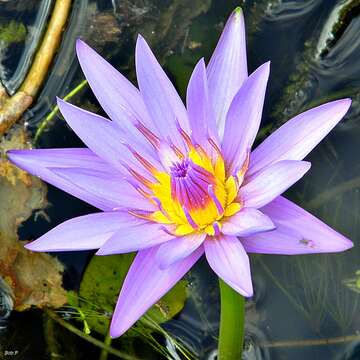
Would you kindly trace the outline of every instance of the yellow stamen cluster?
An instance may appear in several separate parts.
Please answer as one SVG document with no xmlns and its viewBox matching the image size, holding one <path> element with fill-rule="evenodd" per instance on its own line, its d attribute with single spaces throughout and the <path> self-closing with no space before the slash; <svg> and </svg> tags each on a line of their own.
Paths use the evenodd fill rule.
<svg viewBox="0 0 360 360">
<path fill-rule="evenodd" d="M 155 171 L 153 174 L 157 181 L 146 185 L 151 193 L 148 197 L 156 200 L 159 210 L 147 215 L 146 218 L 155 222 L 166 225 L 169 230 L 176 236 L 181 236 L 197 232 L 204 232 L 210 235 L 215 235 L 217 230 L 221 230 L 221 222 L 228 217 L 233 215 L 241 209 L 241 202 L 238 198 L 238 190 L 243 178 L 246 165 L 235 175 L 226 176 L 225 164 L 223 159 L 219 153 L 211 158 L 201 147 L 196 148 L 194 146 L 187 155 L 188 159 L 201 168 L 212 174 L 214 181 L 213 192 L 224 210 L 219 214 L 219 208 L 210 197 L 202 207 L 193 207 L 189 209 L 189 216 L 191 216 L 192 221 L 187 217 L 183 207 L 178 200 L 173 198 L 171 186 L 171 173 Z"/>
</svg>

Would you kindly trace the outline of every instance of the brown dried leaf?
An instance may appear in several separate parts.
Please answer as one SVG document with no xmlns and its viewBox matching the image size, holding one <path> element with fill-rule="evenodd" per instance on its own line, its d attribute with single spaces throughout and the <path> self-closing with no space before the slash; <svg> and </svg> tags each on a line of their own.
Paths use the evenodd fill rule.
<svg viewBox="0 0 360 360">
<path fill-rule="evenodd" d="M 33 305 L 39 307 L 51 306 L 59 307 L 66 303 L 66 293 L 62 286 L 62 277 L 63 267 L 59 261 L 47 254 L 29 252 L 23 247 L 23 243 L 19 241 L 17 234 L 17 227 L 31 215 L 34 210 L 43 209 L 46 205 L 46 187 L 40 180 L 13 166 L 5 157 L 5 151 L 11 148 L 27 148 L 26 135 L 23 129 L 19 128 L 14 130 L 0 142 L 0 263 L 0 274 L 14 292 L 14 306 L 16 310 L 24 310 Z"/>
</svg>

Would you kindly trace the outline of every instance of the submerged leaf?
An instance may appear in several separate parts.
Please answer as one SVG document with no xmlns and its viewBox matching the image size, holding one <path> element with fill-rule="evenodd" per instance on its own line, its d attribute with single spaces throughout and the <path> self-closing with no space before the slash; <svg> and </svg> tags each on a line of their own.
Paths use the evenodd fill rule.
<svg viewBox="0 0 360 360">
<path fill-rule="evenodd" d="M 82 280 L 80 288 L 78 306 L 74 301 L 73 304 L 79 307 L 84 315 L 91 330 L 94 330 L 102 334 L 106 334 L 109 327 L 111 314 L 115 306 L 119 291 L 135 255 L 134 253 L 109 256 L 94 256 L 87 267 Z M 182 280 L 156 304 L 148 310 L 148 311 L 140 321 L 142 331 L 144 327 L 151 331 L 159 324 L 169 320 L 182 310 L 186 299 L 186 281 Z M 129 335 L 134 336 L 138 333 L 129 331 Z M 139 322 L 137 325 L 139 329 Z"/>
<path fill-rule="evenodd" d="M 17 43 L 25 40 L 27 31 L 25 26 L 23 23 L 19 23 L 15 21 L 11 21 L 6 25 L 0 26 L 0 42 L 2 42 L 6 44 L 7 45 L 13 43 Z"/>
</svg>

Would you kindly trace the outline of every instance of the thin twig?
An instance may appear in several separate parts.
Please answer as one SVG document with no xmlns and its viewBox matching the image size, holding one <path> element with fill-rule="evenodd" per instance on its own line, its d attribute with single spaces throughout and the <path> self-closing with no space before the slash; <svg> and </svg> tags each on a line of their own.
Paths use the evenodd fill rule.
<svg viewBox="0 0 360 360">
<path fill-rule="evenodd" d="M 13 96 L 9 97 L 4 87 L 0 83 L 0 136 L 6 132 L 22 115 L 32 103 L 41 88 L 48 73 L 49 68 L 58 48 L 65 25 L 70 11 L 72 0 L 56 0 L 56 2 L 44 37 L 30 69 L 23 83 L 18 91 Z"/>
<path fill-rule="evenodd" d="M 57 0 L 55 4 L 49 24 L 39 49 L 36 54 L 35 58 L 29 71 L 23 83 L 19 89 L 32 97 L 36 96 L 48 72 L 51 63 L 58 48 L 61 38 L 61 36 L 65 26 L 71 6 L 71 0 Z"/>
<path fill-rule="evenodd" d="M 293 347 L 320 346 L 325 345 L 329 345 L 342 343 L 356 341 L 360 341 L 360 334 L 355 334 L 353 335 L 343 336 L 331 338 L 321 339 L 297 340 L 271 341 L 273 342 L 261 342 L 259 345 L 262 347 L 270 348 Z"/>
<path fill-rule="evenodd" d="M 258 261 L 266 273 L 277 287 L 279 288 L 288 299 L 293 306 L 299 311 L 300 311 L 307 320 L 311 321 L 312 319 L 311 317 L 304 307 L 294 299 L 294 298 L 290 293 L 280 282 L 261 258 L 259 258 Z"/>
<path fill-rule="evenodd" d="M 112 339 L 110 335 L 109 330 L 106 335 L 104 340 L 104 344 L 108 346 L 111 346 Z M 108 353 L 107 349 L 102 349 L 99 359 L 100 360 L 107 360 L 109 352 Z"/>
<path fill-rule="evenodd" d="M 349 191 L 353 189 L 360 188 L 360 177 L 356 177 L 352 179 L 344 182 L 327 190 L 322 192 L 311 201 L 309 202 L 308 206 L 311 208 L 317 208 L 321 206 L 331 199 L 333 199 L 340 194 Z"/>
<path fill-rule="evenodd" d="M 48 308 L 45 312 L 49 317 L 68 330 L 73 333 L 85 340 L 98 347 L 105 350 L 109 353 L 119 358 L 127 360 L 140 360 L 138 357 L 132 356 L 122 352 L 106 344 L 101 341 L 96 339 L 89 335 L 84 334 L 83 332 L 60 317 L 53 311 Z"/>
</svg>

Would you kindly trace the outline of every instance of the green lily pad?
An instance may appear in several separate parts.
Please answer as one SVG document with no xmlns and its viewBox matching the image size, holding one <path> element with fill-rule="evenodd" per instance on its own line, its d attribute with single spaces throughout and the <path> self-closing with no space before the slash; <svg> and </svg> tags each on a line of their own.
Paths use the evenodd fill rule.
<svg viewBox="0 0 360 360">
<path fill-rule="evenodd" d="M 78 300 L 71 300 L 70 304 L 78 308 L 79 312 L 79 318 L 86 323 L 90 329 L 105 335 L 108 331 L 111 315 L 115 306 L 122 285 L 129 268 L 136 254 L 126 254 L 107 256 L 94 256 L 86 268 L 80 287 Z M 146 329 L 153 332 L 154 328 L 151 323 L 157 325 L 169 320 L 181 311 L 187 298 L 186 289 L 187 281 L 181 280 L 178 284 L 163 297 L 158 303 L 151 307 L 145 315 L 146 320 L 143 318 L 134 326 L 141 327 L 141 333 Z M 138 335 L 138 331 L 130 331 L 126 334 L 132 336 Z"/>
</svg>

